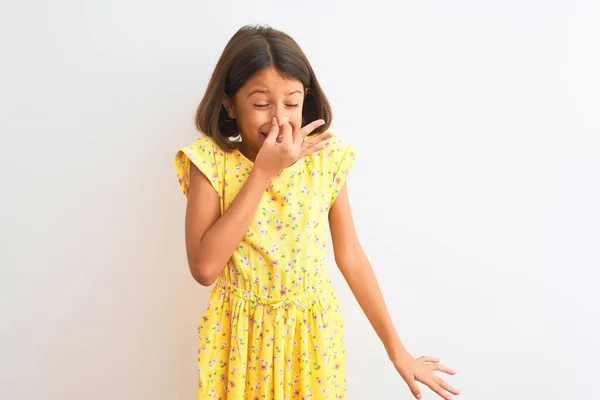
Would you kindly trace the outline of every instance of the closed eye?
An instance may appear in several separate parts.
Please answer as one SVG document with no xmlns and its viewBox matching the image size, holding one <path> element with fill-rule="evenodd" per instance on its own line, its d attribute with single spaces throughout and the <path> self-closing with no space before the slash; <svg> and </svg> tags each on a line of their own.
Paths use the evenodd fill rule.
<svg viewBox="0 0 600 400">
<path fill-rule="evenodd" d="M 267 108 L 271 105 L 267 104 L 255 104 L 254 107 L 262 109 Z M 299 107 L 299 104 L 286 104 L 285 106 L 289 108 L 295 108 Z"/>
</svg>

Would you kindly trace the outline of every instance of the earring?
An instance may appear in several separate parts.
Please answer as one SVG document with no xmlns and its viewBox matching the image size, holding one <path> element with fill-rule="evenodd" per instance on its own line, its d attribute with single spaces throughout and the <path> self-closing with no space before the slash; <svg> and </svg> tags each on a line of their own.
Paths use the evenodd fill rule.
<svg viewBox="0 0 600 400">
<path fill-rule="evenodd" d="M 239 132 L 237 136 L 230 136 L 229 135 L 228 140 L 235 143 L 240 143 L 242 142 L 242 138 Z"/>
</svg>

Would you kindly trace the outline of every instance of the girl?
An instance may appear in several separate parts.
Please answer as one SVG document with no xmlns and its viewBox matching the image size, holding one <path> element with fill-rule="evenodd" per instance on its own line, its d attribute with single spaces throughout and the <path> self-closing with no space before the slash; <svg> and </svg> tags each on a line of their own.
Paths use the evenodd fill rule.
<svg viewBox="0 0 600 400">
<path fill-rule="evenodd" d="M 204 287 L 214 284 L 207 309 L 199 325 L 199 399 L 345 399 L 345 356 L 342 320 L 338 302 L 326 271 L 327 229 L 331 233 L 336 263 L 382 342 L 392 363 L 417 399 L 422 395 L 416 381 L 422 382 L 445 399 L 459 392 L 432 372 L 455 373 L 431 357 L 413 358 L 403 346 L 393 326 L 371 267 L 355 233 L 345 181 L 356 157 L 356 149 L 327 131 L 332 118 L 331 108 L 304 53 L 292 38 L 272 27 L 242 27 L 231 39 L 218 62 L 196 114 L 196 126 L 201 133 L 198 140 L 177 152 L 175 166 L 180 185 L 187 200 L 185 227 L 187 257 L 192 277 Z"/>
</svg>

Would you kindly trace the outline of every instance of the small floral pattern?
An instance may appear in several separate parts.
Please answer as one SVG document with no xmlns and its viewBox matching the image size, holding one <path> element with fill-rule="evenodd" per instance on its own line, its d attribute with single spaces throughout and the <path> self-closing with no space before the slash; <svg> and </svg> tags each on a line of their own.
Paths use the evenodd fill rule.
<svg viewBox="0 0 600 400">
<path fill-rule="evenodd" d="M 345 354 L 343 338 L 343 322 L 338 301 L 326 271 L 328 223 L 328 212 L 356 159 L 356 149 L 334 136 L 326 149 L 303 158 L 274 177 L 266 191 L 252 223 L 211 291 L 209 304 L 199 324 L 198 372 L 199 376 L 198 399 L 248 399 L 253 400 L 278 399 L 345 399 Z M 221 213 L 227 209 L 243 185 L 254 165 L 237 150 L 229 153 L 222 151 L 209 136 L 202 135 L 196 142 L 179 150 L 175 158 L 175 167 L 181 189 L 186 197 L 189 185 L 189 169 L 192 162 L 207 178 L 221 199 Z"/>
</svg>

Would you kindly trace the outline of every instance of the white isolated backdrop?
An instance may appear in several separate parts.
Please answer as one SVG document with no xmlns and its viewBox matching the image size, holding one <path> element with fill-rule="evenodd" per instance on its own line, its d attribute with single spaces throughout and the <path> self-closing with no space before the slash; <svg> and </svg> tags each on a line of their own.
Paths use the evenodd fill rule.
<svg viewBox="0 0 600 400">
<path fill-rule="evenodd" d="M 348 183 L 358 232 L 375 269 L 402 340 L 413 355 L 434 355 L 459 372 L 447 380 L 462 390 L 461 399 L 594 399 L 599 349 L 597 270 L 600 265 L 599 69 L 600 6 L 594 1 L 327 2 L 162 1 L 33 1 L 2 3 L 0 15 L 0 111 L 2 203 L 0 209 L 0 398 L 8 400 L 135 399 L 155 400 L 196 398 L 196 325 L 206 305 L 208 290 L 194 283 L 186 267 L 183 232 L 184 200 L 177 186 L 172 161 L 176 149 L 196 139 L 192 118 L 220 52 L 233 33 L 245 23 L 266 23 L 290 33 L 306 51 L 335 110 L 334 131 L 359 148 L 360 155 Z M 349 399 L 411 399 L 410 393 L 389 362 L 383 349 L 330 258 L 330 269 L 341 299 L 346 320 Z M 424 388 L 424 400 L 438 397 Z"/>
</svg>

